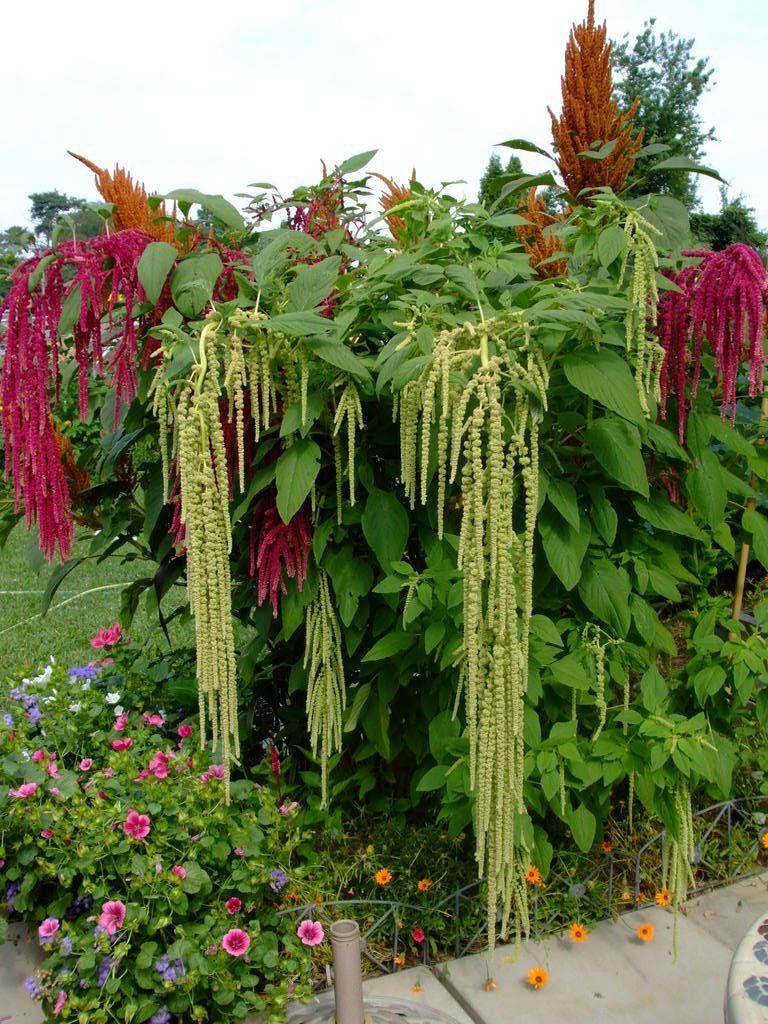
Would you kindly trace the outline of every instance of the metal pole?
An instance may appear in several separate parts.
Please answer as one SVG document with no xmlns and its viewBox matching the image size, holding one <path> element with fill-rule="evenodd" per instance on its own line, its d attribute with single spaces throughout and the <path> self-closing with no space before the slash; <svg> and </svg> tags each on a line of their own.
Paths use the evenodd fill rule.
<svg viewBox="0 0 768 1024">
<path fill-rule="evenodd" d="M 351 920 L 342 920 L 331 923 L 330 932 L 334 966 L 335 1024 L 364 1024 L 361 959 L 360 958 L 360 932 L 358 922 Z"/>
</svg>

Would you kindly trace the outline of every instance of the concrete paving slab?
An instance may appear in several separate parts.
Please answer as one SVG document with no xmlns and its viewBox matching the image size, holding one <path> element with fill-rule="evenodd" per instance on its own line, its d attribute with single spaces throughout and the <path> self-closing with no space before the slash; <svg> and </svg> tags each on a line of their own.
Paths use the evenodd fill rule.
<svg viewBox="0 0 768 1024">
<path fill-rule="evenodd" d="M 8 939 L 0 948 L 0 1024 L 38 1024 L 45 1019 L 39 1004 L 33 1001 L 23 986 L 23 981 L 39 967 L 43 959 L 39 947 L 29 936 L 25 929 L 17 924 L 10 924 L 8 930 Z"/>
<path fill-rule="evenodd" d="M 717 935 L 734 951 L 754 919 L 761 914 L 768 914 L 768 875 L 760 875 L 729 886 L 707 892 L 689 901 L 684 908 L 685 915 L 695 924 Z"/>
<path fill-rule="evenodd" d="M 667 911 L 655 906 L 597 926 L 581 946 L 561 937 L 539 943 L 524 943 L 516 956 L 512 947 L 501 947 L 492 961 L 480 954 L 447 964 L 445 983 L 477 1020 L 495 1024 L 567 1021 L 578 1024 L 722 1024 L 724 995 L 732 951 L 729 944 L 680 915 L 678 926 L 679 959 L 672 963 L 673 916 Z M 535 991 L 526 982 L 529 969 L 542 966 L 549 974 L 547 986 Z M 635 930 L 646 921 L 655 928 L 655 938 L 646 944 L 636 937 Z M 488 990 L 488 978 L 493 977 L 496 987 Z M 744 919 L 745 929 L 751 921 Z"/>
</svg>

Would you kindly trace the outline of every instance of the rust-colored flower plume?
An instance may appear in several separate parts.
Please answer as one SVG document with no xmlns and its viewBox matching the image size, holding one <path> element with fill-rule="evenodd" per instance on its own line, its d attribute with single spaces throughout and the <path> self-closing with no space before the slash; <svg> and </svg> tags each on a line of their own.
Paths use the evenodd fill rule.
<svg viewBox="0 0 768 1024">
<path fill-rule="evenodd" d="M 405 220 L 396 213 L 387 213 L 392 207 L 409 198 L 412 192 L 409 185 L 401 185 L 379 173 L 372 172 L 372 176 L 379 178 L 386 186 L 388 191 L 381 193 L 380 204 L 384 214 L 384 218 L 391 233 L 397 242 L 402 242 L 407 233 L 407 225 Z M 410 179 L 415 181 L 416 173 L 414 168 Z"/>
<path fill-rule="evenodd" d="M 112 220 L 116 231 L 132 228 L 140 230 L 151 236 L 155 240 L 176 244 L 174 223 L 175 205 L 170 215 L 166 210 L 165 203 L 160 203 L 156 210 L 150 206 L 145 188 L 142 184 L 135 182 L 127 171 L 117 166 L 113 174 L 104 170 L 85 157 L 68 150 L 68 153 L 95 173 L 96 187 L 103 199 L 114 206 Z"/>
<path fill-rule="evenodd" d="M 517 225 L 516 232 L 530 258 L 531 265 L 539 278 L 551 278 L 561 276 L 567 272 L 567 258 L 553 258 L 563 252 L 563 243 L 553 229 L 554 225 L 563 222 L 564 214 L 553 215 L 548 212 L 545 202 L 536 192 L 536 188 L 532 187 L 528 192 L 526 200 L 519 212 L 529 223 Z"/>
<path fill-rule="evenodd" d="M 637 107 L 637 99 L 626 113 L 620 113 L 614 94 L 611 71 L 611 44 L 607 41 L 607 25 L 596 26 L 594 16 L 594 0 L 590 0 L 586 22 L 573 26 L 565 52 L 565 73 L 561 80 L 563 109 L 559 119 L 549 109 L 558 166 L 569 193 L 576 198 L 583 189 L 609 186 L 616 192 L 623 187 L 632 168 L 642 141 L 643 132 L 633 133 L 633 120 Z M 595 145 L 614 143 L 610 153 L 602 159 L 579 156 Z"/>
</svg>

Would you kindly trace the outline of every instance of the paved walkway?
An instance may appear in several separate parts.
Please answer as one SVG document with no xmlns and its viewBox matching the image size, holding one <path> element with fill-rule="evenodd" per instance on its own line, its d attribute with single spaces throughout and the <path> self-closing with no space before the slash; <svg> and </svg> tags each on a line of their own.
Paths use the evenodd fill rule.
<svg viewBox="0 0 768 1024">
<path fill-rule="evenodd" d="M 365 989 L 368 1000 L 391 999 L 414 1006 L 413 1020 L 435 1008 L 457 1024 L 708 1024 L 722 1024 L 726 981 L 732 954 L 747 928 L 759 914 L 768 914 L 768 875 L 711 892 L 692 900 L 678 918 L 678 963 L 672 963 L 672 914 L 656 906 L 599 924 L 581 946 L 563 938 L 524 943 L 516 958 L 506 946 L 498 949 L 493 961 L 480 954 L 444 964 L 432 971 L 419 967 L 366 981 Z M 20 984 L 39 962 L 39 950 L 12 928 L 16 941 L 0 946 L 0 1024 L 38 1024 L 43 1018 Z M 546 986 L 535 992 L 525 981 L 532 967 L 543 967 L 550 977 Z M 634 934 L 642 923 L 651 923 L 656 931 L 653 941 L 644 944 Z M 297 1023 L 312 1018 L 312 1007 L 296 1008 L 289 1018 Z M 314 1009 L 328 1002 L 327 994 Z M 486 985 L 492 977 L 496 987 Z"/>
</svg>

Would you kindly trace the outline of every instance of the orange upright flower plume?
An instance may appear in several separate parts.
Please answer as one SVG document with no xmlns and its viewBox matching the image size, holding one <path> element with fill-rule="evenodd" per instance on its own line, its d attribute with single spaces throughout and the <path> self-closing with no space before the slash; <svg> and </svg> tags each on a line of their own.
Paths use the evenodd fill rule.
<svg viewBox="0 0 768 1024">
<path fill-rule="evenodd" d="M 536 188 L 532 187 L 528 192 L 525 203 L 520 207 L 520 212 L 530 223 L 516 226 L 516 232 L 531 260 L 531 265 L 539 278 L 550 278 L 560 276 L 567 272 L 567 259 L 550 259 L 563 251 L 563 244 L 551 228 L 564 219 L 563 215 L 551 215 L 547 210 L 543 199 L 536 194 Z"/>
<path fill-rule="evenodd" d="M 562 115 L 558 118 L 549 109 L 559 169 L 569 193 L 575 198 L 583 189 L 608 186 L 617 192 L 624 185 L 633 166 L 642 141 L 643 132 L 633 133 L 633 118 L 637 108 L 637 99 L 626 113 L 620 113 L 614 94 L 611 72 L 611 45 L 607 40 L 607 25 L 597 26 L 594 19 L 594 0 L 589 0 L 587 20 L 572 27 L 565 53 L 565 73 L 561 80 L 563 105 Z M 610 155 L 601 160 L 579 157 L 580 153 L 588 151 L 594 143 L 604 144 L 614 142 Z"/>
<path fill-rule="evenodd" d="M 395 205 L 410 197 L 411 191 L 409 186 L 401 185 L 380 174 L 373 172 L 373 176 L 379 178 L 387 187 L 388 191 L 383 193 L 380 198 L 380 203 L 385 216 L 385 220 L 394 238 L 398 241 L 402 241 L 407 232 L 407 225 L 404 219 L 396 214 L 388 214 L 389 210 Z M 412 172 L 411 181 L 416 178 L 415 168 Z"/>
<path fill-rule="evenodd" d="M 177 244 L 173 221 L 166 218 L 175 214 L 175 207 L 170 215 L 166 212 L 165 204 L 161 203 L 155 211 L 149 204 L 147 194 L 143 185 L 134 181 L 129 173 L 117 166 L 113 174 L 99 167 L 88 159 L 69 150 L 68 153 L 95 173 L 97 190 L 105 201 L 114 205 L 113 220 L 115 230 L 136 229 L 143 231 L 156 240 Z"/>
</svg>

